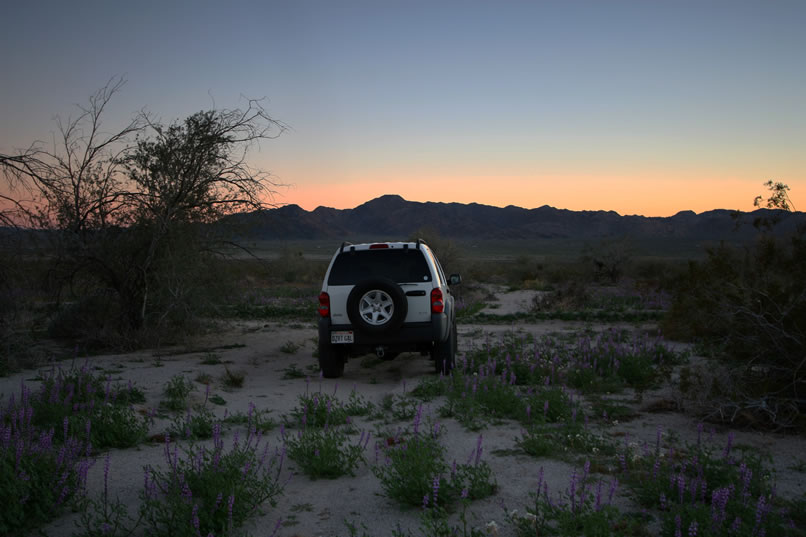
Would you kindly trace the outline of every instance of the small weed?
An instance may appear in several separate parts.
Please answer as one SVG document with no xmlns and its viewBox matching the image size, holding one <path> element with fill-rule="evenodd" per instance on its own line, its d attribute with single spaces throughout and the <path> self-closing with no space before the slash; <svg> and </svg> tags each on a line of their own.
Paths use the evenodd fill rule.
<svg viewBox="0 0 806 537">
<path fill-rule="evenodd" d="M 284 344 L 280 347 L 280 351 L 286 354 L 295 354 L 302 346 L 290 340 Z"/>
<path fill-rule="evenodd" d="M 199 373 L 198 373 L 194 380 L 198 383 L 205 385 L 209 385 L 213 382 L 213 377 L 209 373 L 201 372 Z"/>
<path fill-rule="evenodd" d="M 373 354 L 372 355 L 368 355 L 362 358 L 359 364 L 362 369 L 371 369 L 383 363 L 384 361 Z"/>
<path fill-rule="evenodd" d="M 180 374 L 171 378 L 165 385 L 163 391 L 166 398 L 161 402 L 161 406 L 172 411 L 182 411 L 187 408 L 189 396 L 193 392 L 194 388 L 193 384 L 188 379 Z"/>
<path fill-rule="evenodd" d="M 294 513 L 310 512 L 314 512 L 314 506 L 310 503 L 305 503 L 303 504 L 296 504 L 290 507 L 290 511 Z"/>
<path fill-rule="evenodd" d="M 486 537 L 490 535 L 497 536 L 497 525 L 493 522 L 487 525 L 484 530 L 480 528 L 470 526 L 467 517 L 467 508 L 471 502 L 464 497 L 461 501 L 462 509 L 459 515 L 459 521 L 461 525 L 450 525 L 449 520 L 449 512 L 441 506 L 423 510 L 420 519 L 419 532 L 422 537 Z M 404 533 L 399 526 L 392 532 L 392 537 L 414 537 L 410 530 Z"/>
<path fill-rule="evenodd" d="M 220 396 L 221 395 L 215 394 L 209 398 L 209 402 L 221 406 L 226 405 L 227 401 Z"/>
<path fill-rule="evenodd" d="M 536 423 L 523 430 L 522 435 L 517 441 L 517 445 L 526 453 L 535 457 L 563 457 L 572 454 L 585 454 L 589 457 L 598 457 L 615 454 L 615 447 L 605 438 L 590 431 L 579 423 L 571 422 L 563 424 L 554 424 Z"/>
<path fill-rule="evenodd" d="M 184 416 L 175 418 L 168 432 L 174 438 L 181 438 L 191 440 L 205 440 L 212 437 L 215 418 L 214 413 L 205 406 L 200 406 L 194 413 L 189 409 Z"/>
<path fill-rule="evenodd" d="M 306 378 L 308 375 L 304 372 L 298 368 L 296 364 L 292 364 L 289 366 L 282 370 L 283 374 L 282 378 L 287 380 L 294 379 Z"/>
<path fill-rule="evenodd" d="M 353 389 L 350 393 L 348 400 L 344 407 L 345 410 L 349 416 L 366 416 L 372 414 L 375 408 L 375 405 L 367 400 Z"/>
<path fill-rule="evenodd" d="M 418 409 L 423 405 L 417 400 L 405 395 L 397 395 L 388 393 L 383 396 L 380 408 L 382 412 L 375 416 L 377 418 L 383 418 L 384 414 L 391 415 L 392 421 L 408 421 L 414 418 L 418 414 Z"/>
<path fill-rule="evenodd" d="M 426 377 L 420 380 L 419 384 L 411 391 L 411 396 L 412 395 L 424 401 L 430 401 L 441 396 L 447 395 L 450 391 L 449 378 L 445 376 L 441 376 L 437 377 Z"/>
<path fill-rule="evenodd" d="M 791 470 L 801 473 L 806 473 L 806 460 L 801 459 L 791 466 L 790 467 Z"/>
<path fill-rule="evenodd" d="M 212 352 L 207 352 L 201 362 L 199 362 L 203 365 L 217 365 L 222 363 L 221 359 L 219 354 Z"/>
<path fill-rule="evenodd" d="M 245 373 L 240 371 L 232 371 L 227 367 L 225 365 L 225 371 L 222 377 L 222 381 L 225 387 L 229 389 L 236 389 L 242 387 L 245 379 Z"/>
<path fill-rule="evenodd" d="M 588 402 L 592 405 L 592 414 L 595 419 L 607 422 L 627 422 L 636 418 L 640 415 L 629 407 L 618 402 L 594 394 L 587 397 Z"/>
<path fill-rule="evenodd" d="M 247 424 L 258 431 L 267 432 L 275 428 L 277 424 L 269 415 L 272 410 L 260 410 L 250 403 L 249 410 L 247 414 L 240 412 L 229 415 L 222 421 L 229 424 Z"/>
</svg>

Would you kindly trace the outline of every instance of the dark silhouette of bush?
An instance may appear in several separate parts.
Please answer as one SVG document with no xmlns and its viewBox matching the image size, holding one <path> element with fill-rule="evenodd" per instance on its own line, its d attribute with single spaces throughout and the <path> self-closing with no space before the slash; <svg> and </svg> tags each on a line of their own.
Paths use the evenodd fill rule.
<svg viewBox="0 0 806 537">
<path fill-rule="evenodd" d="M 736 393 L 731 394 L 734 417 L 747 411 L 775 425 L 788 427 L 795 425 L 806 406 L 806 272 L 806 229 L 801 229 L 788 238 L 776 238 L 769 234 L 761 234 L 755 242 L 743 248 L 721 245 L 708 251 L 706 261 L 690 263 L 688 271 L 678 283 L 671 309 L 663 324 L 664 333 L 668 336 L 704 343 L 730 364 L 737 378 Z"/>
</svg>

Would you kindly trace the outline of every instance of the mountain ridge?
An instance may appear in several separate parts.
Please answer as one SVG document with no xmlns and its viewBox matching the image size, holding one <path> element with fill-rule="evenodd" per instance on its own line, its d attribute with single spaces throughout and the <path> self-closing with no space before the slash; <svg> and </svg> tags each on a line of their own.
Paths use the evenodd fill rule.
<svg viewBox="0 0 806 537">
<path fill-rule="evenodd" d="M 245 226 L 244 233 L 251 238 L 267 239 L 342 239 L 369 235 L 390 238 L 407 238 L 420 228 L 430 228 L 446 238 L 511 239 L 552 238 L 575 238 L 588 239 L 627 236 L 642 238 L 691 238 L 713 240 L 749 239 L 759 233 L 752 223 L 758 219 L 778 219 L 774 230 L 776 234 L 794 231 L 798 224 L 806 224 L 806 214 L 764 209 L 747 212 L 719 209 L 698 213 L 685 209 L 669 217 L 649 217 L 638 215 L 621 215 L 613 211 L 574 211 L 545 205 L 531 209 L 510 205 L 504 208 L 475 203 L 407 201 L 399 195 L 389 194 L 372 199 L 351 209 L 337 209 L 321 205 L 309 212 L 295 204 L 227 217 L 229 221 Z"/>
</svg>

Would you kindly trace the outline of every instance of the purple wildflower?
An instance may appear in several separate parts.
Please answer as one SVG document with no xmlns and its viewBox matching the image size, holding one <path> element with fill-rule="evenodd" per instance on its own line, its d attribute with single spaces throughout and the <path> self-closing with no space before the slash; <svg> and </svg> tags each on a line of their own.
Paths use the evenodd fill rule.
<svg viewBox="0 0 806 537">
<path fill-rule="evenodd" d="M 731 431 L 728 435 L 727 443 L 723 453 L 724 458 L 728 458 L 731 450 L 734 437 L 734 433 Z"/>
<path fill-rule="evenodd" d="M 482 434 L 480 434 L 477 441 L 476 451 L 476 455 L 475 458 L 474 465 L 478 466 L 483 450 L 482 442 L 483 438 Z"/>
<path fill-rule="evenodd" d="M 234 494 L 233 494 L 229 496 L 228 501 L 228 528 L 232 529 L 233 525 L 233 505 L 234 507 L 235 498 Z"/>
</svg>

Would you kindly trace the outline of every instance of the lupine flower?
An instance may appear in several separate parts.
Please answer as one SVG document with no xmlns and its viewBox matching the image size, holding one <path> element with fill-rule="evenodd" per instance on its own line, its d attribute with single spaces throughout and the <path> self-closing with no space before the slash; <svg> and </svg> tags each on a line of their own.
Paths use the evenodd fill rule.
<svg viewBox="0 0 806 537">
<path fill-rule="evenodd" d="M 474 463 L 477 467 L 478 466 L 483 450 L 482 442 L 483 438 L 481 433 L 477 439 L 476 454 Z"/>
<path fill-rule="evenodd" d="M 233 508 L 235 500 L 235 498 L 234 494 L 233 494 L 229 496 L 228 501 L 228 528 L 232 528 L 233 526 Z"/>
<path fill-rule="evenodd" d="M 732 447 L 732 444 L 734 436 L 733 432 L 731 431 L 728 435 L 727 443 L 723 453 L 724 458 L 728 458 L 729 455 Z"/>
<path fill-rule="evenodd" d="M 108 480 L 110 465 L 110 454 L 108 453 L 106 457 L 104 468 L 104 492 L 103 496 L 105 500 L 108 496 Z"/>
<path fill-rule="evenodd" d="M 617 478 L 613 478 L 610 489 L 608 497 L 608 504 L 612 504 L 612 502 L 614 495 L 619 483 Z"/>
</svg>

